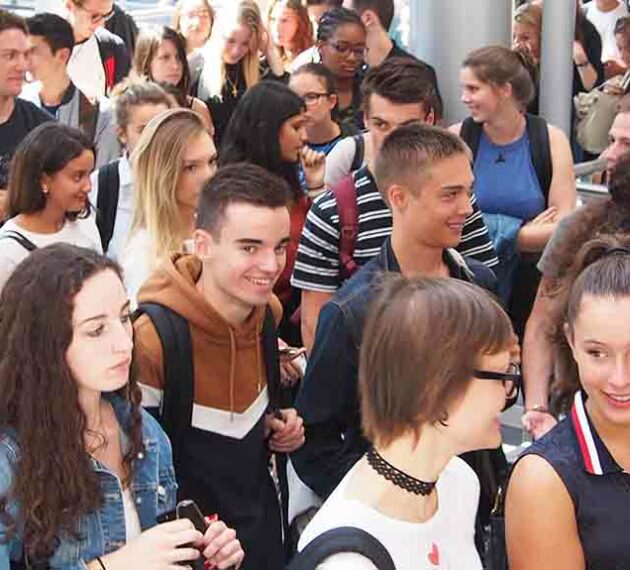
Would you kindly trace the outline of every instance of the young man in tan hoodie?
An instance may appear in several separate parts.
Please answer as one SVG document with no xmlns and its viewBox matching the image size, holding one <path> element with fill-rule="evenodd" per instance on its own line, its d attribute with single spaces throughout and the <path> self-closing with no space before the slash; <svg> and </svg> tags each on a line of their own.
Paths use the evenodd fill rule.
<svg viewBox="0 0 630 570">
<path fill-rule="evenodd" d="M 246 553 L 244 569 L 277 569 L 283 567 L 281 520 L 278 498 L 268 467 L 270 452 L 285 453 L 299 448 L 304 441 L 304 428 L 294 409 L 282 406 L 276 328 L 282 311 L 271 289 L 284 267 L 290 227 L 288 208 L 290 192 L 286 183 L 257 166 L 242 163 L 224 167 L 203 187 L 198 211 L 194 255 L 175 255 L 155 272 L 138 293 L 139 309 L 145 313 L 135 321 L 136 352 L 144 406 L 155 412 L 172 440 L 180 499 L 194 499 L 204 514 L 220 513 L 221 518 L 235 529 Z"/>
</svg>

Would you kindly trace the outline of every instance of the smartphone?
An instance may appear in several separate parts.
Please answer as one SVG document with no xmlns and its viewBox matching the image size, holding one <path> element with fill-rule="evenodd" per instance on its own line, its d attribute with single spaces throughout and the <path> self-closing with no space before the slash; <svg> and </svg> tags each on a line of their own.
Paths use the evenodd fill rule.
<svg viewBox="0 0 630 570">
<path fill-rule="evenodd" d="M 157 517 L 157 523 L 160 524 L 178 519 L 182 519 L 186 518 L 192 522 L 196 530 L 204 534 L 209 526 L 195 502 L 191 500 L 182 500 L 177 505 L 175 509 L 164 513 Z M 179 562 L 178 565 L 191 567 L 195 570 L 204 570 L 204 566 L 205 558 L 202 556 L 194 561 Z M 190 543 L 181 547 L 194 547 Z"/>
</svg>

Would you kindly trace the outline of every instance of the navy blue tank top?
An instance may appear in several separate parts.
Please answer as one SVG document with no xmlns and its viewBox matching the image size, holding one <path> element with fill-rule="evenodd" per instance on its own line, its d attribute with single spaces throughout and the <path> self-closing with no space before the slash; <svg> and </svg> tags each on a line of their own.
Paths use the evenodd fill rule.
<svg viewBox="0 0 630 570">
<path fill-rule="evenodd" d="M 585 396 L 578 392 L 570 415 L 558 424 L 554 429 L 532 445 L 522 456 L 534 454 L 543 457 L 557 472 L 568 491 L 575 509 L 578 531 L 585 557 L 587 570 L 630 570 L 630 549 L 628 545 L 628 533 L 630 529 L 630 474 L 624 471 L 616 462 L 595 430 L 584 405 Z"/>
<path fill-rule="evenodd" d="M 483 213 L 508 215 L 526 221 L 531 220 L 546 208 L 545 199 L 532 162 L 528 133 L 526 128 L 522 136 L 517 140 L 507 145 L 495 145 L 482 130 L 474 166 L 475 183 L 474 187 L 479 207 Z"/>
</svg>

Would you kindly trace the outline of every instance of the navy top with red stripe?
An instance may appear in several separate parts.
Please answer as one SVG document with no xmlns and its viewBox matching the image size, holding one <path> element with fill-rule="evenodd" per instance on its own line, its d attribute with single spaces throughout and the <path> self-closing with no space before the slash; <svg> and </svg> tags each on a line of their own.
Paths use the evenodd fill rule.
<svg viewBox="0 0 630 570">
<path fill-rule="evenodd" d="M 546 459 L 558 474 L 566 487 L 574 506 L 578 530 L 585 557 L 587 569 L 625 570 L 630 568 L 630 550 L 627 545 L 627 533 L 630 528 L 630 475 L 619 466 L 597 433 L 584 404 L 586 397 L 582 392 L 577 392 L 570 415 L 562 421 L 550 432 L 531 446 L 521 457 L 534 454 Z"/>
</svg>

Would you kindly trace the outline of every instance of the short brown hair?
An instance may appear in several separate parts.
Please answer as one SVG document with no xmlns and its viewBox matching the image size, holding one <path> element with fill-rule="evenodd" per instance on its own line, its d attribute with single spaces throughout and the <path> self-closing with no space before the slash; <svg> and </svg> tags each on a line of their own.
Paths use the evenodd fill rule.
<svg viewBox="0 0 630 570">
<path fill-rule="evenodd" d="M 363 429 L 367 438 L 376 444 L 387 445 L 396 438 L 411 430 L 418 434 L 422 425 L 447 420 L 447 409 L 465 392 L 481 356 L 507 350 L 512 343 L 513 331 L 509 318 L 502 308 L 487 292 L 475 285 L 451 278 L 410 278 L 399 275 L 390 275 L 384 280 L 380 294 L 372 306 L 365 328 L 360 354 L 359 380 Z"/>
<path fill-rule="evenodd" d="M 235 203 L 244 203 L 256 206 L 275 209 L 287 206 L 292 202 L 292 195 L 288 183 L 278 176 L 259 166 L 248 162 L 237 162 L 221 166 L 213 178 L 206 182 L 202 190 L 196 220 L 196 227 L 215 235 L 219 235 L 226 209 L 229 205 Z"/>
<path fill-rule="evenodd" d="M 472 51 L 464 61 L 462 67 L 471 69 L 479 81 L 498 87 L 510 84 L 513 91 L 513 97 L 524 111 L 535 97 L 535 78 L 536 72 L 535 65 L 531 57 L 525 50 L 519 49 L 511 50 L 503 46 L 488 46 Z"/>
<path fill-rule="evenodd" d="M 115 86 L 111 94 L 111 98 L 116 118 L 116 123 L 118 128 L 123 130 L 127 128 L 131 119 L 131 112 L 132 108 L 142 105 L 164 105 L 169 109 L 175 106 L 175 99 L 170 95 L 158 84 L 133 75 L 126 78 Z"/>
<path fill-rule="evenodd" d="M 15 29 L 22 31 L 24 34 L 28 35 L 28 27 L 25 19 L 7 10 L 0 9 L 0 32 Z"/>
<path fill-rule="evenodd" d="M 387 189 L 393 184 L 406 184 L 416 188 L 418 179 L 422 179 L 434 162 L 452 157 L 459 154 L 463 154 L 470 158 L 470 151 L 464 142 L 456 135 L 442 128 L 425 124 L 418 121 L 411 124 L 401 126 L 387 136 L 376 158 L 374 172 L 378 187 L 384 200 L 387 202 Z M 408 184 L 413 179 L 416 184 Z"/>
<path fill-rule="evenodd" d="M 361 100 L 363 109 L 369 116 L 370 112 L 370 97 L 375 94 L 388 100 L 395 104 L 410 104 L 417 103 L 422 106 L 427 113 L 433 110 L 436 120 L 440 119 L 443 113 L 442 102 L 437 94 L 429 67 L 420 61 L 409 58 L 396 57 L 387 59 L 379 65 L 370 68 L 367 73 L 361 85 Z"/>
<path fill-rule="evenodd" d="M 386 30 L 389 30 L 394 16 L 394 0 L 352 0 L 352 9 L 362 16 L 366 10 L 372 10 L 378 17 L 382 27 Z"/>
</svg>

